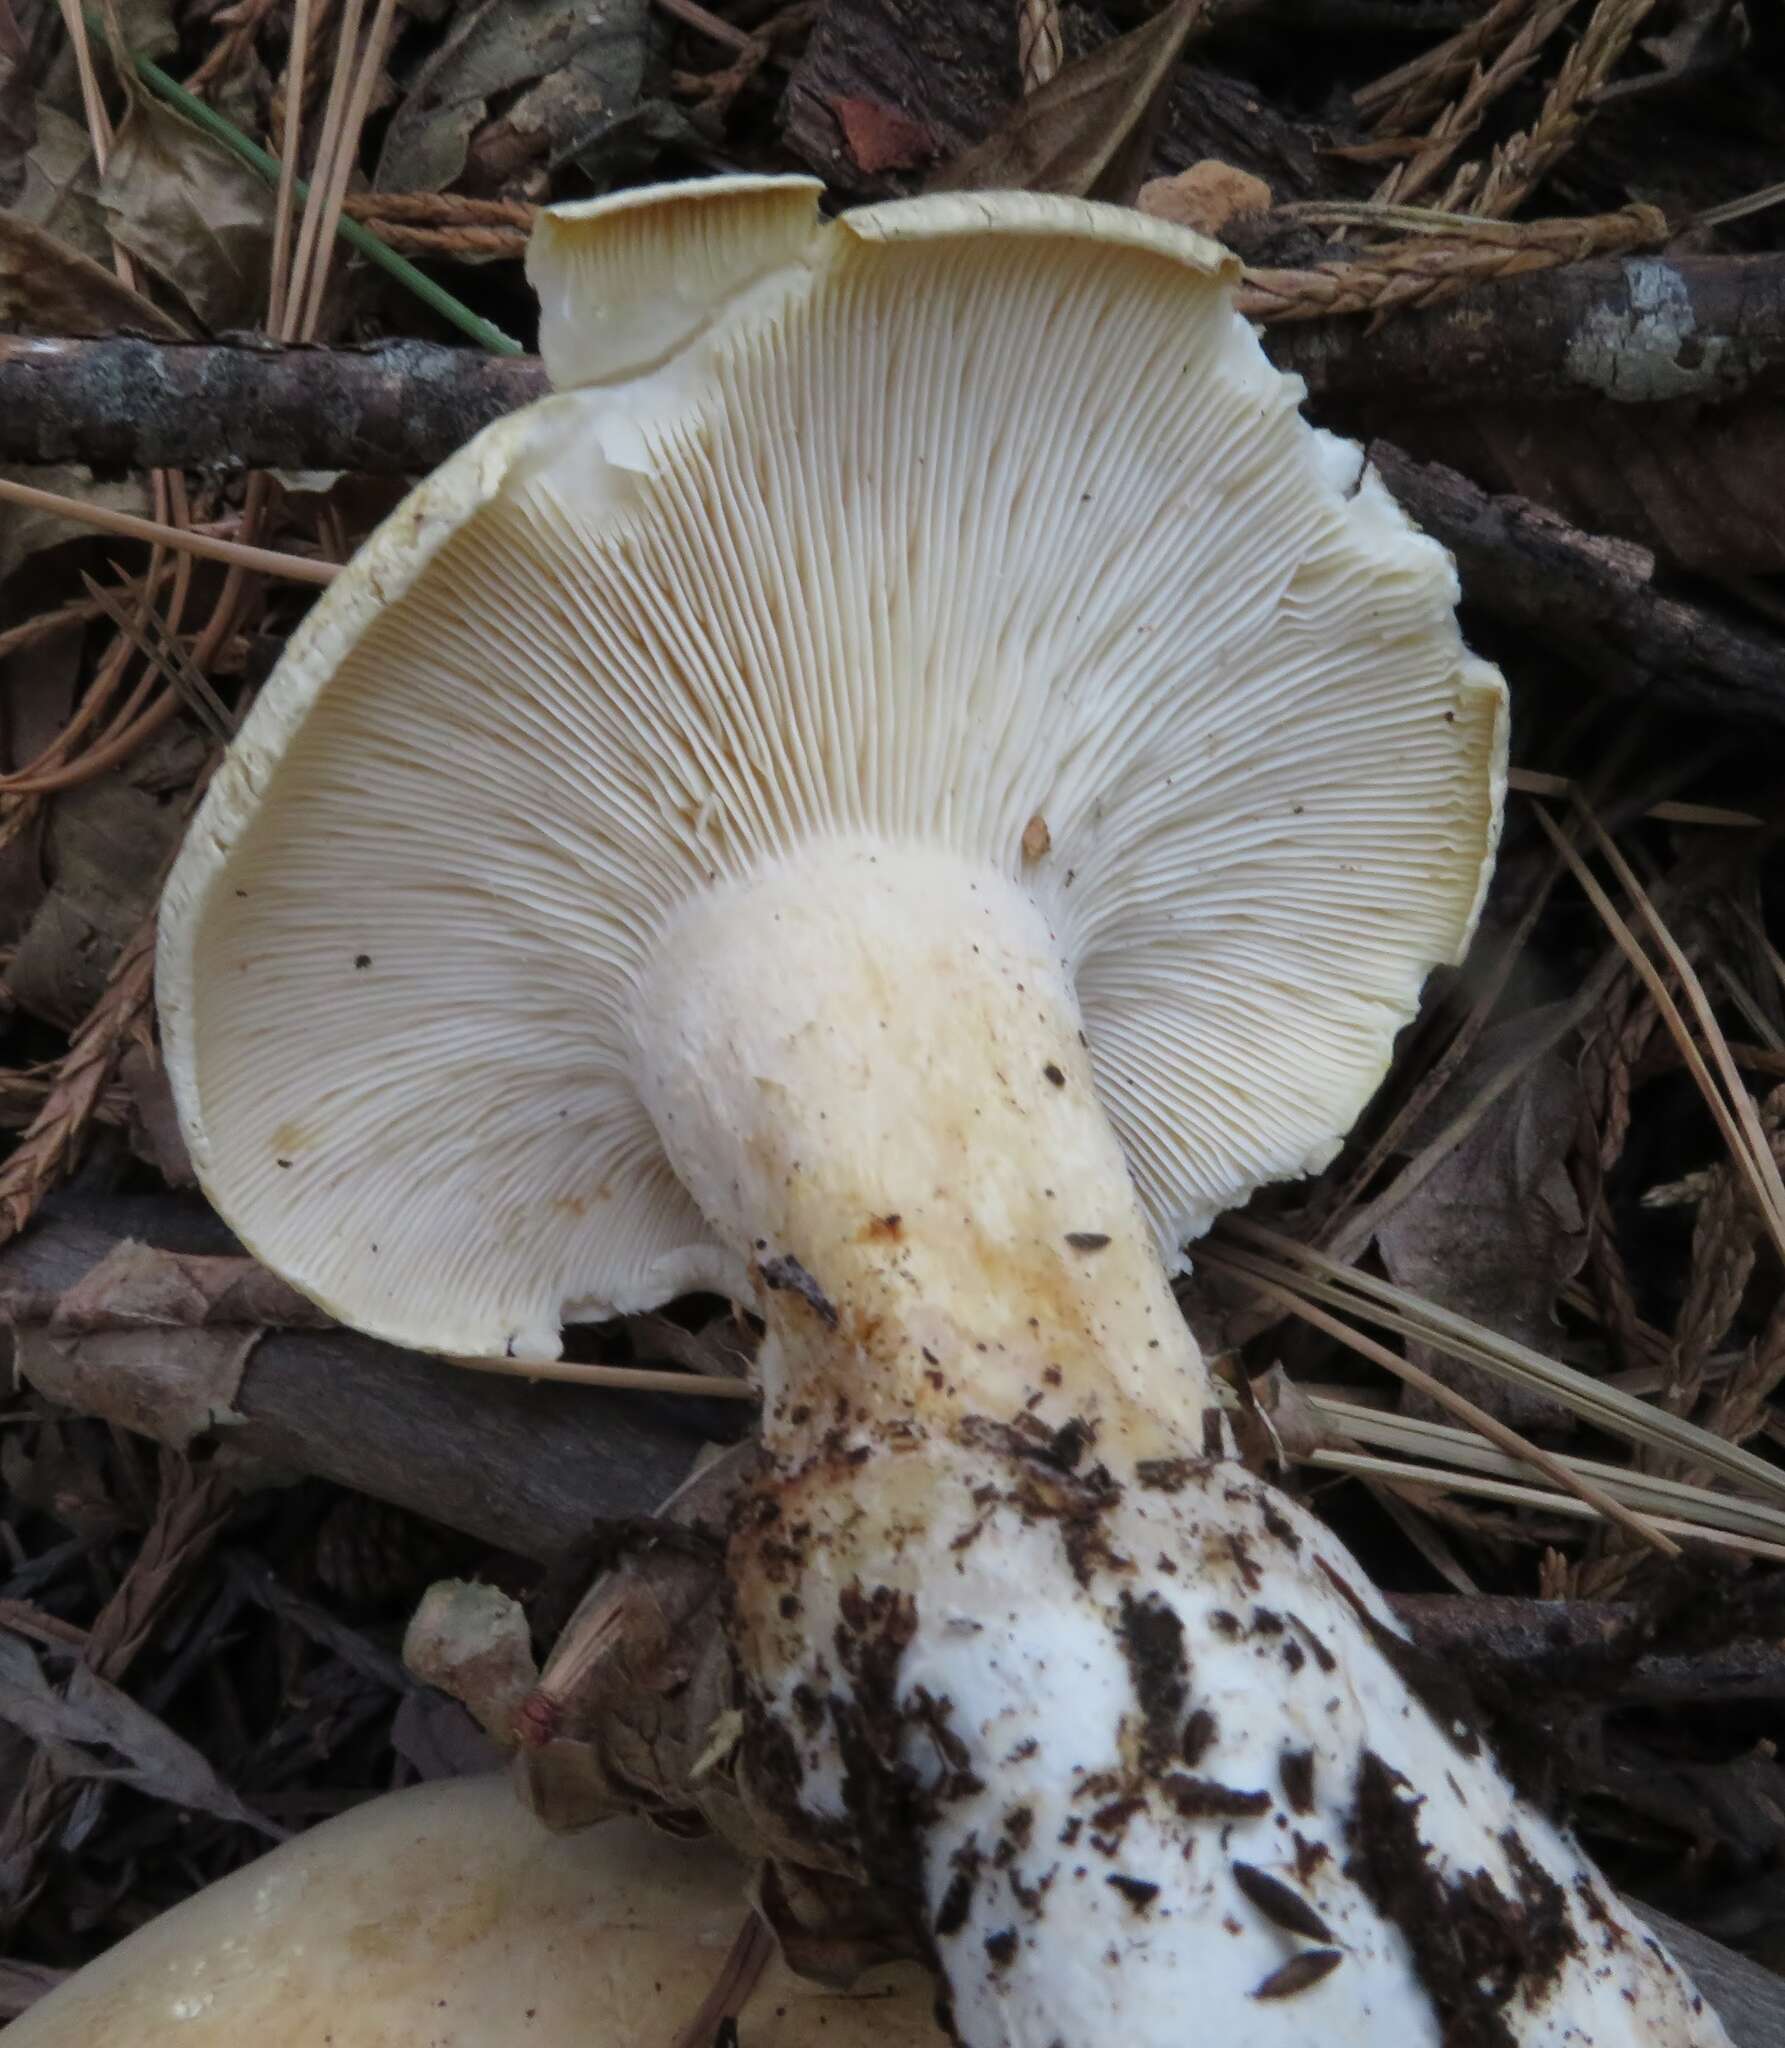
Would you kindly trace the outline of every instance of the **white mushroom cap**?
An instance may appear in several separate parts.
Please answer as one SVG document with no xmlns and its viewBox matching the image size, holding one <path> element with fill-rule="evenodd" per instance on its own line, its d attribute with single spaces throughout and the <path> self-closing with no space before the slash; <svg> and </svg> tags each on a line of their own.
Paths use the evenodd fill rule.
<svg viewBox="0 0 1785 2048">
<path fill-rule="evenodd" d="M 990 862 L 1032 891 L 1057 931 L 1080 997 L 1100 1088 L 1166 1256 L 1263 1181 L 1319 1168 L 1374 1088 L 1429 967 L 1461 955 L 1490 867 L 1503 784 L 1504 688 L 1460 643 L 1448 556 L 1414 531 L 1350 445 L 1310 429 L 1231 304 L 1232 261 L 1205 240 L 1129 211 L 1030 195 L 955 196 L 878 206 L 822 226 L 809 180 L 734 179 L 637 193 L 549 215 L 532 251 L 548 365 L 567 390 L 495 425 L 442 467 L 378 531 L 303 623 L 212 786 L 165 897 L 159 975 L 170 1070 L 200 1178 L 244 1240 L 313 1296 L 363 1328 L 444 1354 L 550 1359 L 562 1319 L 648 1304 L 725 1272 L 638 1099 L 632 998 L 658 933 L 693 893 L 835 836 L 932 845 Z"/>
<path fill-rule="evenodd" d="M 745 1914 L 744 1865 L 716 1844 L 674 1842 L 636 1821 L 615 1821 L 573 1836 L 552 1836 L 517 1801 L 505 1777 L 444 1782 L 376 1799 L 295 1839 L 152 1921 L 55 1989 L 6 2030 L 9 2048 L 521 2048 L 670 2048 L 718 1977 Z M 848 1996 L 799 1980 L 775 1957 L 745 2006 L 742 2031 L 751 2048 L 921 2048 L 937 2042 L 932 1981 L 915 1967 L 877 1970 Z"/>
</svg>

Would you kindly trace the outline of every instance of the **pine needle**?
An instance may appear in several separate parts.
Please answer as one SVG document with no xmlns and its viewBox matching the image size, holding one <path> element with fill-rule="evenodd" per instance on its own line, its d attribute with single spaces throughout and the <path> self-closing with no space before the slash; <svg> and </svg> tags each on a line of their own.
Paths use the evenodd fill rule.
<svg viewBox="0 0 1785 2048">
<path fill-rule="evenodd" d="M 615 1391 L 640 1391 L 754 1402 L 759 1398 L 755 1386 L 746 1380 L 717 1375 L 598 1365 L 559 1360 L 541 1363 L 477 1357 L 455 1357 L 450 1362 L 466 1368 L 540 1380 L 588 1385 Z"/>
<path fill-rule="evenodd" d="M 96 529 L 224 563 L 248 571 L 319 585 L 331 582 L 339 570 L 336 564 L 255 547 L 82 502 L 83 501 L 0 478 L 0 502 L 16 503 L 28 509 L 47 512 Z"/>
<path fill-rule="evenodd" d="M 1520 1466 L 1538 1472 L 1562 1490 L 1575 1494 L 1601 1517 L 1616 1524 L 1664 1557 L 1678 1557 L 1679 1547 L 1642 1514 L 1630 1508 L 1578 1470 L 1535 1445 L 1439 1379 L 1357 1331 L 1268 1275 L 1261 1262 L 1230 1251 L 1203 1254 L 1210 1267 L 1250 1280 L 1253 1287 L 1294 1314 L 1412 1386 L 1459 1417 Z"/>
<path fill-rule="evenodd" d="M 1326 1254 L 1243 1217 L 1228 1217 L 1221 1224 L 1217 1254 L 1304 1298 L 1368 1320 L 1376 1326 L 1440 1350 L 1507 1383 L 1537 1391 L 1564 1404 L 1585 1423 L 1628 1441 L 1684 1457 L 1692 1464 L 1714 1470 L 1762 1500 L 1785 1503 L 1785 1472 L 1762 1458 L 1608 1384 L 1381 1278 L 1346 1266 Z"/>
<path fill-rule="evenodd" d="M 1399 1484 L 1415 1484 L 1442 1491 L 1459 1492 L 1515 1506 L 1579 1518 L 1591 1518 L 1595 1511 L 1580 1497 L 1467 1473 L 1442 1473 L 1425 1466 L 1323 1448 L 1307 1454 L 1300 1462 L 1364 1479 Z M 1785 1562 L 1785 1544 L 1773 1544 L 1692 1523 L 1659 1517 L 1652 1526 L 1666 1535 L 1683 1537 L 1750 1556 Z"/>
<path fill-rule="evenodd" d="M 1727 1097 L 1718 1086 L 1663 977 L 1582 858 L 1541 805 L 1532 806 L 1537 817 L 1624 954 L 1644 982 L 1736 1165 L 1746 1178 L 1773 1243 L 1785 1259 L 1785 1188 L 1754 1108 L 1696 974 L 1635 875 L 1585 803 L 1577 795 L 1575 806 L 1682 983 L 1728 1093 Z"/>
<path fill-rule="evenodd" d="M 1560 1462 L 1626 1504 L 1654 1516 L 1785 1545 L 1785 1509 L 1775 1509 L 1684 1482 L 1641 1473 L 1600 1460 L 1557 1454 Z M 1302 1390 L 1302 1395 L 1315 1415 L 1340 1435 L 1385 1450 L 1491 1476 L 1520 1479 L 1521 1464 L 1470 1430 Z"/>
</svg>

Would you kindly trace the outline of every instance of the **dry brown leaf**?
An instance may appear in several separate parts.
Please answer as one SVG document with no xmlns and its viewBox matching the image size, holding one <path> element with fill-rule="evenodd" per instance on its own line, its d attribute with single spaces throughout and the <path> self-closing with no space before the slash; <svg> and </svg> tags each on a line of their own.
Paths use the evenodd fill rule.
<svg viewBox="0 0 1785 2048">
<path fill-rule="evenodd" d="M 553 1828 L 580 1827 L 619 1810 L 645 1811 L 670 1823 L 697 1803 L 710 1822 L 729 1834 L 742 1817 L 728 1773 L 700 1766 L 709 1756 L 714 1726 L 732 1703 L 730 1669 L 719 1618 L 723 1573 L 717 1530 L 724 1528 L 757 1457 L 753 1442 L 732 1447 L 702 1467 L 665 1502 L 655 1522 L 589 1590 L 558 1638 L 517 1724 L 522 1740 L 518 1777 L 522 1795 Z"/>
<path fill-rule="evenodd" d="M 1141 26 L 1068 64 L 1047 84 L 1025 97 L 997 130 L 930 181 L 930 190 L 1022 189 L 1130 203 L 1143 180 L 1175 67 L 1206 0 L 1174 0 L 1174 4 Z"/>
<path fill-rule="evenodd" d="M 98 176 L 85 126 L 40 98 L 33 106 L 34 141 L 24 156 L 22 185 L 9 210 L 12 217 L 37 226 L 95 262 L 110 265 L 111 244 L 97 196 Z"/>
<path fill-rule="evenodd" d="M 56 1301 L 45 1321 L 21 1321 L 15 1331 L 17 1369 L 42 1395 L 81 1412 L 102 1412 L 174 1449 L 185 1450 L 200 1434 L 241 1420 L 234 1405 L 243 1373 L 267 1326 L 327 1326 L 327 1316 L 253 1259 L 176 1254 L 123 1239 Z"/>
<path fill-rule="evenodd" d="M 9 0 L 0 0 L 0 208 L 10 206 L 19 196 L 25 181 L 25 157 L 38 138 L 31 75 L 30 46 L 15 17 Z"/>
<path fill-rule="evenodd" d="M 153 1045 L 131 1046 L 119 1061 L 118 1080 L 129 1097 L 131 1110 L 130 1138 L 133 1152 L 146 1164 L 155 1168 L 171 1188 L 194 1188 L 197 1184 L 165 1066 Z"/>
<path fill-rule="evenodd" d="M 274 1273 L 251 1258 L 179 1254 L 124 1239 L 58 1299 L 50 1323 L 59 1334 L 83 1334 L 97 1330 L 245 1325 L 260 1327 L 330 1327 L 328 1316 Z"/>
<path fill-rule="evenodd" d="M 117 136 L 98 195 L 113 236 L 176 292 L 202 324 L 213 331 L 253 327 L 263 315 L 267 296 L 274 195 L 255 172 L 166 105 L 139 97 Z"/>
<path fill-rule="evenodd" d="M 73 1026 L 97 1004 L 113 966 L 154 905 L 160 875 L 181 831 L 181 807 L 161 802 L 132 775 L 116 772 L 62 794 L 50 811 L 42 857 L 52 883 L 22 936 L 7 979 L 18 1006 L 65 1029 Z"/>
<path fill-rule="evenodd" d="M 1380 1226 L 1375 1237 L 1390 1278 L 1398 1285 L 1542 1352 L 1554 1351 L 1557 1339 L 1554 1304 L 1564 1284 L 1580 1270 L 1588 1247 L 1585 1225 L 1566 1163 L 1578 1129 L 1580 1085 L 1573 1065 L 1549 1051 L 1493 1102 L 1471 1131 Z M 1515 1428 L 1565 1420 L 1566 1410 L 1540 1393 L 1514 1387 L 1421 1345 L 1409 1346 L 1412 1362 Z M 1410 1138 L 1414 1147 L 1459 1115 L 1486 1078 L 1519 1051 L 1540 1011 L 1487 1034 Z M 1440 1410 L 1404 1391 L 1409 1412 L 1437 1415 Z"/>
<path fill-rule="evenodd" d="M 207 1431 L 242 1420 L 233 1405 L 247 1363 L 263 1332 L 257 1328 L 100 1330 L 81 1336 L 60 1335 L 46 1325 L 22 1325 L 14 1333 L 15 1366 L 21 1377 L 47 1398 L 81 1413 L 102 1412 L 127 1427 L 173 1449 L 184 1450 Z"/>
<path fill-rule="evenodd" d="M 122 1782 L 151 1797 L 250 1827 L 277 1840 L 283 1832 L 242 1802 L 200 1753 L 151 1713 L 85 1665 L 76 1662 L 62 1691 L 51 1685 L 29 1643 L 11 1631 L 0 1629 L 0 1716 L 52 1754 L 65 1776 Z"/>
<path fill-rule="evenodd" d="M 126 286 L 112 270 L 22 218 L 0 214 L 0 324 L 28 333 L 97 337 L 125 331 L 173 341 L 185 338 L 183 329 L 145 297 Z"/>
<path fill-rule="evenodd" d="M 632 110 L 642 87 L 647 49 L 648 9 L 644 0 L 486 0 L 469 11 L 415 76 L 387 131 L 374 182 L 381 189 L 401 192 L 440 191 L 466 177 L 477 192 L 497 191 L 576 152 L 585 138 Z M 503 112 L 491 119 L 491 105 L 500 102 Z"/>
</svg>

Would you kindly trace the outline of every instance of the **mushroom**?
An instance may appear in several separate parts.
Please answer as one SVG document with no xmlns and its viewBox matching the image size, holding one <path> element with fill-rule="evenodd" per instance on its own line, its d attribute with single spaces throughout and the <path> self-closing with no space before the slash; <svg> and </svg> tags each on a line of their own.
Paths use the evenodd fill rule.
<svg viewBox="0 0 1785 2048">
<path fill-rule="evenodd" d="M 670 2048 L 720 1976 L 744 1916 L 744 1864 L 713 1844 L 682 1844 L 628 1819 L 570 1838 L 547 1833 L 499 1777 L 450 1781 L 377 1797 L 287 1843 L 156 1918 L 50 1992 L 5 2031 L 11 2048 L 391 2048 Z M 937 2042 L 930 1978 L 910 1965 L 877 1970 L 858 1995 L 820 1992 L 773 1958 L 742 2006 L 749 2048 L 919 2048 Z"/>
<path fill-rule="evenodd" d="M 158 966 L 170 1071 L 196 1168 L 218 1207 L 257 1253 L 348 1322 L 441 1355 L 547 1366 L 563 1324 L 717 1285 L 760 1310 L 763 1474 L 730 1534 L 741 1786 L 803 1859 L 891 1889 L 943 1976 L 967 2048 L 1178 2044 L 1188 2009 L 1222 2043 L 1716 2043 L 1717 2022 L 1561 1830 L 1521 1801 L 1453 1706 L 1420 1697 L 1389 1612 L 1328 1529 L 1235 1464 L 1215 1387 L 1170 1291 L 1184 1242 L 1263 1183 L 1320 1168 L 1379 1079 L 1428 970 L 1464 952 L 1491 868 L 1504 782 L 1504 685 L 1459 639 L 1451 562 L 1410 526 L 1353 446 L 1310 428 L 1232 305 L 1233 259 L 1194 235 L 1129 210 L 984 192 L 879 205 L 821 224 L 810 180 L 748 177 L 633 192 L 545 213 L 529 257 L 555 395 L 494 425 L 438 471 L 379 530 L 304 622 L 213 783 L 167 891 Z"/>
</svg>

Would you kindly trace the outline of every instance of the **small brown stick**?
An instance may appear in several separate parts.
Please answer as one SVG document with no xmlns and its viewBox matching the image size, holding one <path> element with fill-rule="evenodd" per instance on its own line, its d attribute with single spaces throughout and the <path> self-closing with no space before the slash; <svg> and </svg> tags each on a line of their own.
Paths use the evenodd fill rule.
<svg viewBox="0 0 1785 2048">
<path fill-rule="evenodd" d="M 684 1477 L 712 1426 L 712 1412 L 580 1386 L 523 1383 L 510 1375 L 473 1373 L 334 1327 L 254 1327 L 237 1325 L 249 1353 L 228 1403 L 231 1452 L 389 1501 L 502 1549 L 541 1561 L 560 1557 L 586 1541 L 597 1519 L 648 1514 Z M 190 1440 L 192 1374 L 203 1376 L 202 1341 L 190 1326 L 103 1330 L 92 1356 L 81 1333 L 42 1328 L 72 1288 L 94 1300 L 99 1268 L 118 1255 L 121 1237 L 217 1255 L 231 1248 L 222 1228 L 167 1196 L 115 1200 L 64 1193 L 0 1254 L 0 1326 L 16 1324 L 26 1379 L 46 1397 L 173 1445 Z M 259 1316 L 278 1306 L 231 1291 L 236 1313 Z"/>
<path fill-rule="evenodd" d="M 1778 634 L 1683 602 L 1656 586 L 1653 557 L 1578 529 L 1516 496 L 1494 496 L 1442 465 L 1417 464 L 1391 444 L 1370 443 L 1371 458 L 1387 486 L 1417 524 L 1450 549 L 1471 602 L 1500 617 L 1544 632 L 1553 651 L 1597 674 L 1610 687 L 1750 720 L 1785 718 L 1785 643 Z M 1411 321 L 1392 331 L 1418 333 Z"/>
<path fill-rule="evenodd" d="M 754 38 L 699 4 L 699 0 L 654 0 L 663 13 L 725 47 L 741 52 L 750 48 Z"/>
<path fill-rule="evenodd" d="M 315 584 L 328 584 L 338 572 L 336 565 L 232 541 L 87 504 L 78 500 L 0 478 L 0 500 L 47 512 L 129 538 L 219 561 L 239 568 Z"/>
</svg>

